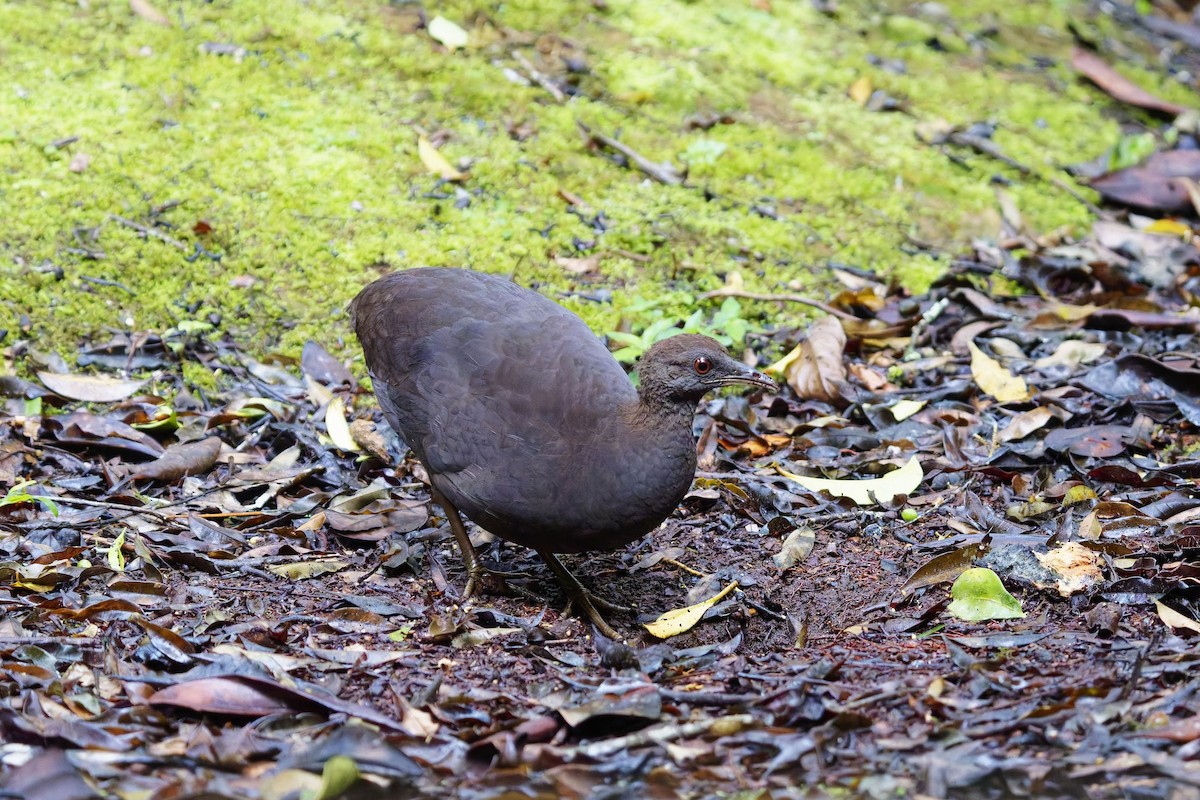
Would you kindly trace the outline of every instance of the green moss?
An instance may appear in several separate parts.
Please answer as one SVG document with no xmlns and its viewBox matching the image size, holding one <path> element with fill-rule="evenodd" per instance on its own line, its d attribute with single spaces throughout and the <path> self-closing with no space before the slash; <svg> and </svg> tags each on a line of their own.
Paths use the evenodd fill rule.
<svg viewBox="0 0 1200 800">
<path fill-rule="evenodd" d="M 511 274 L 565 300 L 598 329 L 639 328 L 658 316 L 687 319 L 699 295 L 736 269 L 751 290 L 826 292 L 830 260 L 872 269 L 921 290 L 947 262 L 907 247 L 914 238 L 948 254 L 998 231 L 993 179 L 1003 179 L 1031 229 L 1087 228 L 1087 209 L 1048 181 L 1066 164 L 1091 158 L 1118 140 L 1107 102 L 1062 66 L 1044 70 L 1033 58 L 1064 59 L 1072 46 L 1067 21 L 1092 27 L 1100 37 L 1124 35 L 1104 17 L 1087 15 L 1082 4 L 997 5 L 973 0 L 946 3 L 947 14 L 914 14 L 909 3 L 843 1 L 838 18 L 822 16 L 808 3 L 774 3 L 770 12 L 715 0 L 651 3 L 611 0 L 605 12 L 582 0 L 523 0 L 485 5 L 454 1 L 437 9 L 472 32 L 468 49 L 449 54 L 429 39 L 407 7 L 324 0 L 285 4 L 261 18 L 254 4 L 157 1 L 174 25 L 161 28 L 138 18 L 125 2 L 27 4 L 0 0 L 0 55 L 8 78 L 0 97 L 0 200 L 7 212 L 0 244 L 0 329 L 28 314 L 37 340 L 64 352 L 107 327 L 163 330 L 205 305 L 252 351 L 296 351 L 310 337 L 336 348 L 346 337 L 345 302 L 381 269 L 426 264 L 461 265 Z M 991 120 L 999 148 L 1031 170 L 1027 175 L 977 153 L 955 151 L 959 164 L 917 138 L 918 124 L 941 118 L 956 126 Z M 580 119 L 656 160 L 690 165 L 687 186 L 662 186 L 588 148 L 577 127 Z M 520 69 L 514 50 L 554 77 L 567 76 L 564 57 L 585 63 L 588 71 L 570 75 L 581 95 L 559 105 L 540 86 L 509 81 L 502 68 Z M 589 241 L 605 253 L 598 282 L 614 289 L 610 303 L 572 298 L 571 291 L 592 292 L 591 281 L 568 275 L 553 261 Z M 432 135 L 451 162 L 469 162 L 470 178 L 459 187 L 439 183 L 416 155 L 417 133 Z M 862 77 L 906 104 L 906 114 L 869 113 L 847 96 L 848 85 Z M 801 324 L 807 309 L 745 306 L 743 314 L 764 326 Z M 1148 88 L 1187 103 L 1186 89 L 1131 65 L 1127 72 Z M 735 120 L 701 132 L 685 127 L 689 115 L 723 113 Z M 110 218 L 113 214 L 159 229 L 184 245 L 184 251 Z M 573 214 L 558 192 L 578 194 L 593 211 Z M 603 232 L 589 219 L 604 214 Z"/>
</svg>

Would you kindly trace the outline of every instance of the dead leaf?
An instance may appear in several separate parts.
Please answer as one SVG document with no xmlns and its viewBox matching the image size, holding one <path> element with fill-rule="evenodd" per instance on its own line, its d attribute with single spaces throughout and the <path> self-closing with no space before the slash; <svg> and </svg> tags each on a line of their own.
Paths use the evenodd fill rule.
<svg viewBox="0 0 1200 800">
<path fill-rule="evenodd" d="M 968 342 L 968 349 L 971 355 L 971 369 L 972 375 L 982 391 L 1002 403 L 1009 402 L 1017 402 L 1028 399 L 1029 391 L 1025 381 L 1009 372 L 995 360 L 983 353 L 974 342 Z"/>
<path fill-rule="evenodd" d="M 1148 110 L 1161 112 L 1173 116 L 1184 113 L 1188 108 L 1152 95 L 1115 70 L 1111 65 L 1095 54 L 1077 47 L 1073 50 L 1071 62 L 1073 67 L 1112 97 L 1121 102 Z"/>
<path fill-rule="evenodd" d="M 686 632 L 695 626 L 702 618 L 707 611 L 738 586 L 737 582 L 733 581 L 718 593 L 706 600 L 690 606 L 665 612 L 652 622 L 644 624 L 645 629 L 656 637 L 664 639 Z"/>
<path fill-rule="evenodd" d="M 172 26 L 168 17 L 158 10 L 147 0 L 130 0 L 130 7 L 140 18 L 150 23 L 166 27 Z"/>
<path fill-rule="evenodd" d="M 462 181 L 468 176 L 454 167 L 433 145 L 425 136 L 418 136 L 418 154 L 426 168 L 446 181 Z"/>
<path fill-rule="evenodd" d="M 325 420 L 326 429 L 333 444 L 340 450 L 347 453 L 356 453 L 361 451 L 352 435 L 346 417 L 344 401 L 339 397 L 334 397 L 326 407 Z"/>
<path fill-rule="evenodd" d="M 865 106 L 873 91 L 873 86 L 869 76 L 862 76 L 853 82 L 848 89 L 848 94 L 851 99 L 860 106 Z"/>
<path fill-rule="evenodd" d="M 778 468 L 779 473 L 790 480 L 814 492 L 827 491 L 834 496 L 847 497 L 860 505 L 872 505 L 876 503 L 887 503 L 899 494 L 909 495 L 919 487 L 924 475 L 919 461 L 914 455 L 901 467 L 879 478 L 856 480 L 838 480 L 801 476 L 782 468 Z"/>
<path fill-rule="evenodd" d="M 138 467 L 130 476 L 137 480 L 153 480 L 168 483 L 177 481 L 186 476 L 205 474 L 213 467 L 220 455 L 222 444 L 220 439 L 214 436 L 198 441 L 172 445 L 157 460 Z"/>
<path fill-rule="evenodd" d="M 998 433 L 997 439 L 1001 444 L 1022 439 L 1045 426 L 1055 416 L 1048 406 L 1040 406 L 1017 415 L 1010 420 L 1009 424 Z"/>
<path fill-rule="evenodd" d="M 801 527 L 791 532 L 784 540 L 781 546 L 780 552 L 773 556 L 772 560 L 779 569 L 784 570 L 791 568 L 808 557 L 815 545 L 815 534 L 811 528 Z"/>
<path fill-rule="evenodd" d="M 581 258 L 559 257 L 554 257 L 554 262 L 568 272 L 579 275 L 597 272 L 603 253 L 595 253 Z"/>
<path fill-rule="evenodd" d="M 452 51 L 466 46 L 469 42 L 469 35 L 467 31 L 457 24 L 439 15 L 428 22 L 427 31 L 431 37 Z"/>
<path fill-rule="evenodd" d="M 817 319 L 809 328 L 807 337 L 777 364 L 768 367 L 768 371 L 785 372 L 787 381 L 801 398 L 821 400 L 827 402 L 838 402 L 843 400 L 847 374 L 843 358 L 847 338 L 840 322 L 831 315 Z"/>
<path fill-rule="evenodd" d="M 38 377 L 47 388 L 59 395 L 68 399 L 87 402 L 104 403 L 116 402 L 130 397 L 145 384 L 145 381 L 135 381 L 121 380 L 98 375 L 86 375 L 55 373 L 42 371 L 37 373 Z"/>
</svg>

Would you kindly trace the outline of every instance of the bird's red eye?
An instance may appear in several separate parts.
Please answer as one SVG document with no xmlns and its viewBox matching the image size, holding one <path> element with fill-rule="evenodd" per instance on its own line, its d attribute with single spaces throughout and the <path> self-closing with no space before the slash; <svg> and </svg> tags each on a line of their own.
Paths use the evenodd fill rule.
<svg viewBox="0 0 1200 800">
<path fill-rule="evenodd" d="M 700 375 L 704 375 L 710 372 L 713 367 L 713 363 L 709 357 L 701 356 L 696 358 L 693 365 L 695 372 Z"/>
</svg>

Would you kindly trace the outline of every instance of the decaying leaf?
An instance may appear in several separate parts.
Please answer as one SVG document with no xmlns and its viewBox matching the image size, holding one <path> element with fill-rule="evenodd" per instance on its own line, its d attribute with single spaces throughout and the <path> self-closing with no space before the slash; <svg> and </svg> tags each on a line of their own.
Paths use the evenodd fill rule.
<svg viewBox="0 0 1200 800">
<path fill-rule="evenodd" d="M 644 624 L 645 629 L 654 636 L 664 639 L 686 632 L 695 626 L 703 617 L 706 612 L 737 587 L 738 583 L 734 581 L 709 599 L 693 605 L 665 612 L 652 622 Z"/>
<path fill-rule="evenodd" d="M 1082 364 L 1087 364 L 1099 360 L 1107 350 L 1107 345 L 1099 342 L 1087 342 L 1075 339 L 1069 339 L 1060 343 L 1052 355 L 1038 359 L 1034 363 L 1035 367 L 1042 369 L 1053 366 L 1072 367 Z"/>
<path fill-rule="evenodd" d="M 955 581 L 951 590 L 952 601 L 946 609 L 950 614 L 965 621 L 978 622 L 982 621 L 1021 618 L 1025 616 L 1020 604 L 1004 587 L 998 575 L 990 569 L 977 567 L 965 570 Z"/>
<path fill-rule="evenodd" d="M 776 372 L 785 372 L 787 381 L 800 397 L 830 402 L 843 401 L 847 374 L 843 359 L 846 342 L 845 332 L 840 322 L 830 315 L 814 321 L 808 330 L 806 339 L 795 347 L 788 355 L 767 369 Z"/>
<path fill-rule="evenodd" d="M 987 355 L 973 342 L 969 342 L 968 347 L 971 357 L 971 369 L 972 375 L 982 391 L 1002 403 L 1026 400 L 1029 396 L 1029 390 L 1024 380 L 1018 376 L 1014 376 L 994 359 Z"/>
<path fill-rule="evenodd" d="M 811 528 L 801 527 L 793 531 L 784 539 L 779 553 L 772 557 L 773 563 L 782 570 L 788 569 L 808 557 L 815 545 L 815 533 Z"/>
<path fill-rule="evenodd" d="M 1104 577 L 1101 568 L 1102 558 L 1098 553 L 1077 542 L 1066 542 L 1045 553 L 1034 554 L 1044 567 L 1054 573 L 1057 579 L 1056 588 L 1063 597 L 1068 597 L 1079 592 L 1087 590 L 1100 583 Z"/>
<path fill-rule="evenodd" d="M 55 373 L 42 371 L 37 373 L 39 378 L 45 386 L 57 394 L 65 398 L 87 402 L 104 403 L 116 402 L 130 397 L 144 385 L 146 381 L 136 381 L 122 380 L 96 375 L 83 375 Z"/>
<path fill-rule="evenodd" d="M 277 575 L 294 580 L 300 580 L 309 579 L 344 569 L 350 564 L 342 560 L 329 558 L 310 561 L 301 561 L 289 563 L 268 565 L 267 570 Z"/>
<path fill-rule="evenodd" d="M 900 595 L 904 596 L 924 587 L 954 580 L 967 569 L 989 549 L 987 543 L 976 543 L 961 547 L 954 551 L 934 557 L 919 568 L 900 589 Z"/>
<path fill-rule="evenodd" d="M 200 441 L 183 443 L 171 446 L 155 461 L 140 466 L 129 475 L 136 480 L 152 480 L 166 482 L 176 481 L 188 475 L 200 475 L 206 473 L 213 467 L 220 455 L 222 444 L 218 437 L 208 437 Z"/>
<path fill-rule="evenodd" d="M 860 505 L 871 505 L 877 502 L 886 504 L 899 494 L 909 495 L 918 488 L 924 476 L 920 463 L 914 455 L 903 466 L 879 478 L 855 480 L 814 478 L 798 475 L 783 468 L 779 468 L 780 474 L 789 479 L 814 492 L 827 491 L 834 496 L 847 497 Z"/>
</svg>

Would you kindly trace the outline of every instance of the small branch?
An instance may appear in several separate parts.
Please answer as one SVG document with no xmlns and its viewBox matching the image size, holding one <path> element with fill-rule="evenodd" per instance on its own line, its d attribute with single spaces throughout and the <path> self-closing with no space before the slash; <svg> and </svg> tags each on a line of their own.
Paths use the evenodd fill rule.
<svg viewBox="0 0 1200 800">
<path fill-rule="evenodd" d="M 755 293 L 726 287 L 700 295 L 702 299 L 710 299 L 722 297 L 733 297 L 756 300 L 767 301 L 795 302 L 813 307 L 833 316 L 846 320 L 861 321 L 859 317 L 832 307 L 824 302 L 793 294 L 773 294 Z"/>
<path fill-rule="evenodd" d="M 625 750 L 649 744 L 662 744 L 667 742 L 702 735 L 717 726 L 734 730 L 747 727 L 755 722 L 750 714 L 739 714 L 686 723 L 673 723 L 660 725 L 635 733 L 573 748 L 572 754 L 589 758 L 603 758 Z"/>
<path fill-rule="evenodd" d="M 183 242 L 172 237 L 155 228 L 141 224 L 115 214 L 109 214 L 108 218 L 137 231 L 144 235 L 156 238 L 185 252 L 189 252 L 192 248 Z"/>
<path fill-rule="evenodd" d="M 583 122 L 578 121 L 577 125 L 589 141 L 603 146 L 615 151 L 626 157 L 637 169 L 653 179 L 666 185 L 679 185 L 683 183 L 684 177 L 674 165 L 669 162 L 658 163 L 652 161 L 618 140 L 593 130 Z"/>
<path fill-rule="evenodd" d="M 550 93 L 557 102 L 562 103 L 566 101 L 567 97 L 554 83 L 548 76 L 537 70 L 527 58 L 518 51 L 514 50 L 512 53 L 513 58 L 525 69 L 531 79 L 549 93 Z"/>
</svg>

